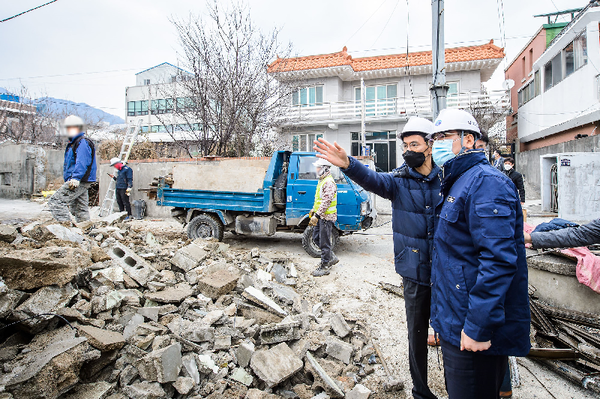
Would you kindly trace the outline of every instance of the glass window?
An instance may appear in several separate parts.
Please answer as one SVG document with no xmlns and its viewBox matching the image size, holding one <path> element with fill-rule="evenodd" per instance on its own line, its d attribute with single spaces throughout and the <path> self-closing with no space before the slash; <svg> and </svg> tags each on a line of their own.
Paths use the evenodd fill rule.
<svg viewBox="0 0 600 399">
<path fill-rule="evenodd" d="M 387 97 L 388 99 L 392 99 L 397 97 L 397 85 L 395 84 L 393 85 L 388 85 L 387 88 Z"/>
<path fill-rule="evenodd" d="M 294 91 L 292 94 L 292 105 L 298 105 L 299 103 L 299 91 Z"/>
<path fill-rule="evenodd" d="M 535 88 L 534 93 L 535 96 L 539 95 L 541 92 L 541 75 L 540 70 L 537 70 L 534 75 Z"/>
<path fill-rule="evenodd" d="M 151 100 L 151 111 L 150 111 L 152 115 L 158 114 L 158 100 Z"/>
<path fill-rule="evenodd" d="M 149 129 L 149 126 L 142 126 L 141 128 L 141 132 L 144 133 L 148 133 Z"/>
<path fill-rule="evenodd" d="M 157 133 L 159 130 L 159 125 L 152 125 L 151 128 L 151 133 Z"/>
<path fill-rule="evenodd" d="M 351 139 L 354 140 L 359 140 L 359 133 L 357 132 L 352 132 L 351 135 Z"/>
<path fill-rule="evenodd" d="M 174 106 L 174 100 L 171 98 L 169 98 L 165 100 L 166 106 L 166 113 L 170 113 L 173 112 Z"/>
<path fill-rule="evenodd" d="M 303 180 L 317 180 L 316 172 L 316 168 L 313 164 L 317 161 L 317 157 L 313 156 L 303 156 L 299 158 L 298 179 Z M 333 177 L 336 183 L 347 183 L 342 173 L 338 167 L 332 166 L 330 170 Z"/>
<path fill-rule="evenodd" d="M 299 151 L 299 135 L 293 135 L 292 138 L 292 151 Z"/>
<path fill-rule="evenodd" d="M 574 70 L 576 70 L 587 64 L 588 60 L 587 49 L 587 37 L 585 31 L 581 35 L 574 40 Z"/>
<path fill-rule="evenodd" d="M 554 86 L 559 83 L 562 79 L 563 78 L 562 73 L 562 55 L 563 54 L 559 53 L 552 60 L 552 85 Z"/>
<path fill-rule="evenodd" d="M 300 135 L 300 151 L 307 151 L 307 135 Z"/>
<path fill-rule="evenodd" d="M 351 155 L 357 157 L 355 156 L 360 156 L 359 151 L 359 149 L 360 147 L 358 142 L 352 142 L 351 145 Z"/>
<path fill-rule="evenodd" d="M 545 91 L 552 87 L 552 62 L 548 62 L 544 67 L 544 89 Z"/>
<path fill-rule="evenodd" d="M 572 42 L 564 49 L 565 61 L 565 77 L 569 76 L 570 74 L 574 72 L 574 43 Z"/>
<path fill-rule="evenodd" d="M 316 85 L 302 88 L 292 93 L 292 105 L 307 106 L 323 105 L 323 85 Z"/>
<path fill-rule="evenodd" d="M 140 105 L 141 113 L 139 114 L 144 115 L 148 115 L 148 100 L 143 100 Z"/>
<path fill-rule="evenodd" d="M 318 105 L 322 105 L 323 103 L 323 86 L 316 86 L 316 104 Z"/>
<path fill-rule="evenodd" d="M 133 101 L 129 101 L 128 104 L 128 116 L 135 116 L 135 102 Z"/>
<path fill-rule="evenodd" d="M 300 90 L 300 104 L 302 105 L 306 105 L 308 104 L 307 97 L 307 89 L 305 88 L 301 89 Z"/>
</svg>

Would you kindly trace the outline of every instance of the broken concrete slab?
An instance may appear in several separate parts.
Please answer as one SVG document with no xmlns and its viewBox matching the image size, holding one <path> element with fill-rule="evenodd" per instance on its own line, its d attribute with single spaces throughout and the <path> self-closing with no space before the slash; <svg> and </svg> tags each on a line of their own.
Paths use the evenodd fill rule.
<svg viewBox="0 0 600 399">
<path fill-rule="evenodd" d="M 157 275 L 157 270 L 142 258 L 136 254 L 130 249 L 119 243 L 115 243 L 110 250 L 109 254 L 112 259 L 118 263 L 129 276 L 138 283 L 144 286 Z"/>
<path fill-rule="evenodd" d="M 330 356 L 343 362 L 349 365 L 353 350 L 353 346 L 350 344 L 331 336 L 328 336 L 326 343 L 326 353 Z"/>
<path fill-rule="evenodd" d="M 3 241 L 9 243 L 13 242 L 17 237 L 18 234 L 17 229 L 13 226 L 5 224 L 0 224 L 0 241 Z"/>
<path fill-rule="evenodd" d="M 7 288 L 3 293 L 0 293 L 0 319 L 3 319 L 9 316 L 16 307 L 20 304 L 27 298 L 28 294 L 17 290 L 12 290 Z"/>
<path fill-rule="evenodd" d="M 192 378 L 195 384 L 200 384 L 200 376 L 196 359 L 196 355 L 192 353 L 188 353 L 182 357 L 182 362 L 184 369 L 184 375 L 186 371 L 189 377 Z"/>
<path fill-rule="evenodd" d="M 160 307 L 151 306 L 153 307 L 148 306 L 150 307 L 143 307 L 138 309 L 137 313 L 153 321 L 157 322 L 158 320 L 159 315 Z"/>
<path fill-rule="evenodd" d="M 144 318 L 143 316 L 139 314 L 135 314 L 129 320 L 126 324 L 123 331 L 123 335 L 126 340 L 127 340 L 133 336 L 138 326 L 144 322 Z"/>
<path fill-rule="evenodd" d="M 255 351 L 255 345 L 251 342 L 242 342 L 238 347 L 235 352 L 236 358 L 237 358 L 237 362 L 239 366 L 244 368 L 248 366 L 250 362 L 251 358 Z"/>
<path fill-rule="evenodd" d="M 181 345 L 177 343 L 164 348 L 150 353 L 139 360 L 136 365 L 140 375 L 144 380 L 151 381 L 156 381 L 163 383 L 176 381 L 182 366 Z"/>
<path fill-rule="evenodd" d="M 272 312 L 280 316 L 285 317 L 288 313 L 278 305 L 271 299 L 264 294 L 259 290 L 255 288 L 250 286 L 245 289 L 242 295 L 247 299 Z"/>
<path fill-rule="evenodd" d="M 78 272 L 78 268 L 84 268 L 91 265 L 90 253 L 78 248 L 62 247 L 46 247 L 38 249 L 18 250 L 0 250 L 0 273 L 3 277 L 7 286 L 12 289 L 23 290 L 31 290 L 52 285 L 62 286 L 74 280 Z"/>
<path fill-rule="evenodd" d="M 347 336 L 351 331 L 351 329 L 344 318 L 340 313 L 336 313 L 331 315 L 329 321 L 333 330 L 338 337 L 343 338 Z"/>
<path fill-rule="evenodd" d="M 346 395 L 346 399 L 367 399 L 369 398 L 371 394 L 371 390 L 361 384 L 356 384 L 353 389 L 349 391 Z"/>
<path fill-rule="evenodd" d="M 103 262 L 107 261 L 111 259 L 109 255 L 101 248 L 96 245 L 98 244 L 92 244 L 91 247 L 90 251 L 92 260 L 94 263 Z"/>
<path fill-rule="evenodd" d="M 172 264 L 187 272 L 197 267 L 209 256 L 209 252 L 206 251 L 203 246 L 201 246 L 195 243 L 191 243 L 177 251 L 171 260 Z"/>
<path fill-rule="evenodd" d="M 200 320 L 193 322 L 180 317 L 172 320 L 167 326 L 172 333 L 180 337 L 193 342 L 203 342 L 212 341 L 214 337 L 215 328 L 207 326 Z"/>
<path fill-rule="evenodd" d="M 335 398 L 344 398 L 344 392 L 326 372 L 323 368 L 317 361 L 309 351 L 306 354 L 307 365 L 308 371 L 312 373 L 315 380 L 315 384 L 322 387 L 327 394 Z"/>
<path fill-rule="evenodd" d="M 78 385 L 64 396 L 64 399 L 104 399 L 112 388 L 112 384 L 104 381 L 98 382 Z"/>
<path fill-rule="evenodd" d="M 22 321 L 21 325 L 25 327 L 30 333 L 38 333 L 43 329 L 54 316 L 50 315 L 40 316 L 46 313 L 55 313 L 58 309 L 66 306 L 78 292 L 69 284 L 62 287 L 51 286 L 42 288 L 37 291 L 23 303 L 14 309 L 11 318 L 18 321 Z M 34 316 L 40 317 L 30 318 Z"/>
<path fill-rule="evenodd" d="M 189 284 L 185 283 L 181 283 L 172 287 L 168 287 L 161 291 L 155 292 L 146 292 L 144 295 L 146 298 L 159 303 L 179 303 L 193 294 L 193 289 Z"/>
<path fill-rule="evenodd" d="M 272 291 L 274 297 L 281 303 L 288 305 L 293 305 L 295 301 L 297 301 L 301 299 L 300 295 L 292 288 L 288 286 L 276 283 L 271 283 L 267 285 Z"/>
<path fill-rule="evenodd" d="M 280 383 L 293 375 L 302 369 L 303 363 L 285 343 L 281 343 L 267 350 L 262 350 L 255 352 L 251 359 L 250 366 L 253 371 L 268 387 L 272 387 Z"/>
<path fill-rule="evenodd" d="M 114 331 L 97 328 L 92 326 L 78 325 L 77 328 L 79 331 L 80 335 L 86 337 L 91 345 L 103 352 L 109 351 L 122 348 L 125 344 L 125 340 L 122 334 Z"/>
<path fill-rule="evenodd" d="M 200 373 L 205 374 L 213 373 L 216 374 L 219 372 L 219 368 L 214 361 L 209 355 L 202 354 L 197 356 L 197 363 L 199 370 Z"/>
<path fill-rule="evenodd" d="M 222 350 L 227 350 L 231 348 L 231 336 L 229 335 L 218 335 L 220 336 L 215 336 L 213 344 L 213 350 L 217 351 Z"/>
<path fill-rule="evenodd" d="M 160 384 L 157 382 L 152 382 L 145 381 L 138 383 L 127 386 L 123 388 L 123 392 L 131 399 L 163 399 L 167 397 L 167 394 Z"/>
<path fill-rule="evenodd" d="M 173 386 L 179 394 L 183 395 L 187 395 L 193 388 L 195 384 L 194 380 L 192 378 L 188 377 L 178 377 L 176 381 L 172 384 Z"/>
<path fill-rule="evenodd" d="M 226 270 L 219 270 L 203 278 L 198 281 L 198 290 L 204 295 L 214 300 L 218 299 L 219 297 L 232 291 L 236 287 L 239 276 Z"/>
<path fill-rule="evenodd" d="M 127 216 L 127 212 L 125 211 L 123 212 L 116 212 L 102 218 L 100 219 L 105 222 L 107 226 L 110 226 L 114 224 L 122 222 Z"/>
<path fill-rule="evenodd" d="M 297 340 L 301 338 L 301 331 L 302 323 L 299 321 L 289 321 L 276 324 L 262 325 L 260 332 L 260 336 L 261 344 L 272 344 L 294 340 Z"/>
<path fill-rule="evenodd" d="M 230 378 L 241 383 L 246 386 L 248 386 L 252 385 L 253 381 L 253 377 L 247 372 L 242 368 L 236 368 L 231 374 Z"/>
<path fill-rule="evenodd" d="M 52 224 L 45 227 L 58 239 L 64 241 L 74 242 L 80 244 L 84 241 L 84 236 L 62 225 L 58 224 Z"/>
</svg>

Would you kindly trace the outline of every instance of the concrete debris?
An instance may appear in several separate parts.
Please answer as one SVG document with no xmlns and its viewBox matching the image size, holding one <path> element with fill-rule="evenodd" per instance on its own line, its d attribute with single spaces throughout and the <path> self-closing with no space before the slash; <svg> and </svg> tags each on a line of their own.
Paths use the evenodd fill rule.
<svg viewBox="0 0 600 399">
<path fill-rule="evenodd" d="M 236 354 L 237 362 L 239 366 L 244 368 L 248 366 L 253 355 L 255 351 L 255 345 L 251 342 L 244 342 L 240 344 L 235 353 Z"/>
<path fill-rule="evenodd" d="M 367 399 L 369 398 L 371 394 L 371 390 L 370 390 L 363 385 L 359 384 L 358 383 L 355 387 L 346 394 L 346 399 Z"/>
<path fill-rule="evenodd" d="M 247 287 L 244 291 L 243 296 L 250 301 L 255 303 L 264 308 L 278 315 L 283 317 L 287 316 L 288 312 L 283 309 L 278 305 L 271 299 L 264 294 L 259 290 L 253 287 Z"/>
<path fill-rule="evenodd" d="M 173 383 L 173 387 L 176 389 L 178 393 L 182 395 L 186 395 L 192 390 L 196 383 L 195 382 L 192 378 L 188 377 L 178 377 L 176 381 Z"/>
<path fill-rule="evenodd" d="M 336 313 L 331 315 L 329 321 L 333 330 L 338 337 L 343 338 L 347 336 L 351 331 L 351 329 L 344 318 L 340 313 Z"/>
<path fill-rule="evenodd" d="M 232 372 L 231 377 L 232 379 L 241 383 L 247 386 L 251 386 L 253 382 L 253 377 L 247 372 L 242 368 L 237 368 Z"/>
<path fill-rule="evenodd" d="M 344 398 L 344 392 L 325 371 L 321 365 L 317 361 L 310 352 L 306 352 L 306 358 L 309 370 L 313 375 L 315 381 L 315 385 L 324 389 L 327 394 L 334 398 Z"/>
<path fill-rule="evenodd" d="M 275 386 L 300 371 L 303 366 L 302 360 L 295 355 L 286 343 L 281 343 L 267 350 L 260 350 L 254 353 L 250 362 L 250 366 L 254 373 L 269 387 Z"/>
<path fill-rule="evenodd" d="M 201 246 L 195 243 L 191 244 L 186 246 L 177 251 L 171 261 L 172 264 L 187 272 L 199 266 L 210 254 Z"/>
<path fill-rule="evenodd" d="M 353 346 L 350 344 L 330 336 L 327 338 L 326 345 L 326 353 L 330 356 L 347 364 L 349 364 L 352 356 L 353 350 Z"/>
<path fill-rule="evenodd" d="M 167 288 L 161 291 L 156 292 L 152 293 L 146 293 L 145 296 L 146 298 L 155 302 L 162 303 L 181 303 L 185 299 L 193 294 L 193 291 L 190 285 L 186 283 L 181 283 L 175 286 Z"/>
<path fill-rule="evenodd" d="M 128 398 L 133 399 L 162 399 L 166 398 L 166 392 L 160 384 L 156 382 L 152 383 L 153 382 L 143 381 L 144 382 L 137 383 L 127 386 L 123 388 L 123 392 Z"/>
<path fill-rule="evenodd" d="M 4 224 L 0 224 L 0 241 L 3 241 L 9 243 L 13 242 L 17 237 L 18 233 L 16 228 L 10 225 Z"/>
<path fill-rule="evenodd" d="M 66 394 L 64 399 L 105 399 L 113 384 L 103 381 L 100 382 L 83 384 L 77 386 Z"/>
<path fill-rule="evenodd" d="M 74 242 L 79 244 L 83 242 L 85 236 L 74 231 L 76 229 L 70 229 L 59 224 L 52 224 L 46 226 L 49 232 L 53 234 L 57 239 L 64 241 Z"/>
<path fill-rule="evenodd" d="M 128 248 L 121 244 L 115 243 L 109 253 L 110 256 L 130 277 L 142 286 L 146 286 L 149 281 L 152 280 L 157 273 L 156 269 L 149 264 L 142 258 Z"/>
<path fill-rule="evenodd" d="M 236 286 L 239 276 L 226 270 L 220 270 L 198 281 L 198 289 L 203 295 L 214 300 L 217 299 L 221 296 L 227 294 L 233 290 Z"/>
<path fill-rule="evenodd" d="M 78 328 L 80 335 L 87 338 L 89 344 L 103 352 L 111 351 L 123 347 L 125 343 L 125 340 L 122 334 L 114 331 L 106 330 L 90 326 L 79 325 Z"/>
<path fill-rule="evenodd" d="M 182 367 L 181 345 L 177 343 L 160 350 L 154 351 L 140 359 L 136 366 L 141 377 L 148 381 L 157 381 L 161 383 L 176 381 Z"/>
<path fill-rule="evenodd" d="M 277 324 L 265 325 L 261 327 L 260 336 L 261 344 L 272 344 L 301 339 L 301 327 L 302 323 L 298 321 L 293 321 L 291 322 L 284 322 Z"/>
<path fill-rule="evenodd" d="M 30 333 L 39 333 L 55 317 L 47 314 L 56 312 L 60 308 L 65 307 L 78 292 L 69 284 L 63 287 L 50 286 L 42 288 L 37 291 L 30 297 L 13 311 L 11 318 L 17 321 L 21 321 L 21 326 L 25 327 Z"/>
</svg>

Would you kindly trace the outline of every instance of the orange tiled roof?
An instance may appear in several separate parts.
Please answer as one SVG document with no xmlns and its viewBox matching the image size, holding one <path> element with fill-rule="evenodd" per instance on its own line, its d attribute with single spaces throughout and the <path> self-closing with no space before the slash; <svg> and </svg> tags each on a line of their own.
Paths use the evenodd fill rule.
<svg viewBox="0 0 600 399">
<path fill-rule="evenodd" d="M 346 46 L 342 51 L 336 53 L 290 58 L 284 59 L 280 57 L 268 66 L 268 72 L 282 72 L 306 70 L 350 65 L 355 72 L 395 68 L 399 68 L 410 66 L 432 65 L 432 51 L 415 52 L 407 54 L 401 54 L 356 58 L 352 58 L 347 52 Z M 445 57 L 446 63 L 451 63 L 492 59 L 501 59 L 505 56 L 504 49 L 496 46 L 491 39 L 489 43 L 477 46 L 450 48 L 445 49 Z"/>
</svg>

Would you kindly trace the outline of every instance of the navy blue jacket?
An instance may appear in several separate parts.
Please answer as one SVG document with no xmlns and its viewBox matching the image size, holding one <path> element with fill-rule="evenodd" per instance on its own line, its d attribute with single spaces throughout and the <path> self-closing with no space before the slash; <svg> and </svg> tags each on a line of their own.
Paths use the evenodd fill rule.
<svg viewBox="0 0 600 399">
<path fill-rule="evenodd" d="M 94 149 L 89 145 L 88 141 L 84 138 L 85 133 L 83 132 L 71 139 L 68 144 L 65 151 L 64 162 L 63 177 L 65 182 L 72 179 L 78 180 L 82 182 L 95 182 L 97 167 Z M 78 140 L 79 142 L 76 149 L 76 154 L 73 153 L 72 144 Z M 85 179 L 84 178 L 89 168 L 90 170 L 89 176 Z"/>
<path fill-rule="evenodd" d="M 133 172 L 131 168 L 125 165 L 123 165 L 121 169 L 118 173 L 116 179 L 116 189 L 125 189 L 133 187 Z"/>
<path fill-rule="evenodd" d="M 391 173 L 376 173 L 352 157 L 349 157 L 350 165 L 344 172 L 352 180 L 367 190 L 392 201 L 392 223 L 396 272 L 406 278 L 423 285 L 429 285 L 431 273 L 431 255 L 435 226 L 434 210 L 439 198 L 440 186 L 440 168 L 436 165 L 428 176 L 423 176 L 405 164 Z"/>
<path fill-rule="evenodd" d="M 444 163 L 441 194 L 436 213 L 439 217 L 434 242 L 432 270 L 432 298 L 431 325 L 441 338 L 455 346 L 460 346 L 461 329 L 473 340 L 484 342 L 491 339 L 492 346 L 483 354 L 525 356 L 529 351 L 530 314 L 528 292 L 528 276 L 523 233 L 523 216 L 519 196 L 515 187 L 507 176 L 490 165 L 482 151 L 470 151 Z"/>
</svg>

